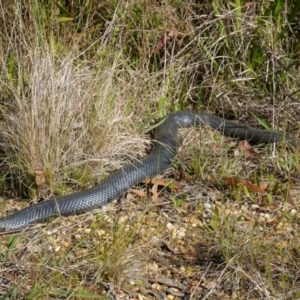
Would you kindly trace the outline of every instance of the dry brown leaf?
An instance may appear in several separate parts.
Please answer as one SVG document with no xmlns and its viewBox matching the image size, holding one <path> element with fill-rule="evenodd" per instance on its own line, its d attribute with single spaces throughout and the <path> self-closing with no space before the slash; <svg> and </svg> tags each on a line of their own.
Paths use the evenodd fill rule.
<svg viewBox="0 0 300 300">
<path fill-rule="evenodd" d="M 192 216 L 190 216 L 187 221 L 188 221 L 189 224 L 194 225 L 198 224 L 199 222 L 199 221 L 196 217 Z"/>
<path fill-rule="evenodd" d="M 178 191 L 182 186 L 182 184 L 177 181 L 174 181 L 170 182 L 170 179 L 167 179 L 155 177 L 153 178 L 149 178 L 142 181 L 142 183 L 146 184 L 150 184 L 153 185 L 151 190 L 152 194 L 151 198 L 153 202 L 157 204 L 158 202 L 158 198 L 160 193 L 158 189 L 159 186 L 167 187 L 171 187 L 174 190 Z M 143 190 L 135 189 L 131 189 L 129 190 L 140 197 L 146 197 L 147 195 L 147 193 Z"/>
<path fill-rule="evenodd" d="M 182 245 L 179 245 L 178 248 L 181 253 L 185 254 L 190 250 L 186 249 L 188 248 Z"/>
<path fill-rule="evenodd" d="M 244 220 L 248 223 L 254 224 L 256 221 L 256 219 L 252 217 L 246 216 L 244 216 Z"/>
<path fill-rule="evenodd" d="M 293 206 L 295 206 L 297 202 L 297 200 L 299 196 L 299 188 L 295 187 L 290 187 L 288 191 L 287 192 L 286 198 L 288 203 Z"/>
<path fill-rule="evenodd" d="M 47 179 L 45 171 L 41 170 L 36 170 L 34 171 L 35 177 L 35 182 L 37 186 L 41 186 L 45 184 L 46 184 L 47 180 Z"/>
<path fill-rule="evenodd" d="M 246 141 L 241 141 L 238 146 L 238 149 L 242 152 L 244 153 L 246 158 L 253 158 L 256 154 L 257 153 L 252 150 L 252 146 L 249 143 L 249 142 L 245 140 Z"/>
<path fill-rule="evenodd" d="M 179 182 L 185 181 L 184 182 L 190 179 L 192 175 L 191 175 L 187 173 L 182 170 L 179 171 L 181 172 L 176 173 L 175 178 L 174 182 L 175 181 L 176 182 L 180 181 Z"/>
<path fill-rule="evenodd" d="M 176 30 L 177 29 L 173 28 L 169 30 L 168 33 L 163 36 L 158 43 L 154 52 L 155 53 L 159 52 L 166 44 L 167 42 L 173 38 L 176 32 Z"/>
<path fill-rule="evenodd" d="M 276 218 L 268 222 L 267 223 L 267 224 L 275 227 L 280 223 L 283 218 L 283 215 L 279 216 Z"/>
<path fill-rule="evenodd" d="M 266 202 L 267 204 L 261 207 L 260 206 L 260 211 L 265 212 L 272 212 L 277 209 L 278 209 L 278 206 L 273 204 L 269 205 L 268 206 L 268 202 Z"/>
<path fill-rule="evenodd" d="M 137 189 L 130 189 L 129 191 L 135 194 L 140 197 L 146 197 L 147 195 L 146 191 L 145 190 Z M 130 196 L 126 197 L 129 198 L 130 198 Z"/>
<path fill-rule="evenodd" d="M 288 248 L 290 246 L 290 242 L 288 241 L 282 241 L 281 244 L 281 246 L 285 247 L 283 248 Z"/>
<path fill-rule="evenodd" d="M 168 187 L 173 189 L 177 191 L 181 189 L 183 185 L 183 184 L 179 183 L 181 182 L 176 181 L 172 181 L 171 183 L 170 179 L 168 179 L 155 177 L 153 178 L 147 179 L 142 181 L 142 183 L 149 184 L 151 184 L 159 186 Z"/>
<path fill-rule="evenodd" d="M 152 191 L 152 198 L 151 196 L 152 201 L 156 204 L 158 203 L 158 198 L 159 194 L 158 189 L 158 182 L 157 182 L 153 184 Z"/>
<path fill-rule="evenodd" d="M 253 184 L 245 180 L 237 178 L 225 178 L 225 180 L 229 186 L 230 185 L 233 188 L 238 188 L 241 186 L 246 187 L 249 193 L 263 193 L 267 187 L 268 185 L 265 183 L 260 184 L 260 186 Z"/>
</svg>

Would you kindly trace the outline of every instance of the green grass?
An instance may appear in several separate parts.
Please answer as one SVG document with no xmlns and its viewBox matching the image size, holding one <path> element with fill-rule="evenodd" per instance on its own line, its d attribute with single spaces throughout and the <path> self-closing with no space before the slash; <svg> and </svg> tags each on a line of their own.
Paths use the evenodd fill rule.
<svg viewBox="0 0 300 300">
<path fill-rule="evenodd" d="M 2 197 L 21 201 L 1 201 L 1 216 L 11 209 L 28 206 L 28 199 L 66 194 L 92 186 L 126 163 L 144 156 L 150 148 L 148 134 L 168 112 L 183 109 L 202 110 L 246 124 L 299 136 L 299 28 L 298 24 L 300 1 L 202 1 L 165 1 L 160 3 L 151 1 L 31 1 L 13 0 L 0 3 L 0 123 L 0 188 Z M 16 235 L 0 236 L 0 299 L 106 299 L 109 291 L 130 294 L 132 299 L 155 299 L 155 295 L 169 296 L 162 283 L 150 284 L 146 280 L 160 277 L 173 279 L 185 285 L 191 299 L 299 299 L 299 283 L 299 149 L 292 149 L 283 144 L 258 147 L 254 158 L 247 158 L 237 143 L 207 129 L 182 130 L 182 145 L 171 175 L 178 175 L 182 169 L 190 177 L 178 194 L 168 188 L 162 188 L 159 203 L 152 203 L 150 197 L 139 198 L 130 192 L 116 209 L 56 220 Z M 266 181 L 268 188 L 262 195 L 250 192 L 243 186 L 233 189 L 226 185 L 226 179 L 236 177 L 257 185 Z M 41 186 L 36 177 L 40 171 L 46 180 Z"/>
</svg>

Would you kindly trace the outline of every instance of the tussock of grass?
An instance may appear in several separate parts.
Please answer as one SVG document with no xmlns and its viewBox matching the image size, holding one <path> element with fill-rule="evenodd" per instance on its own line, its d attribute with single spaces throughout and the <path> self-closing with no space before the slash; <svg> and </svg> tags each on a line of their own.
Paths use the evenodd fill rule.
<svg viewBox="0 0 300 300">
<path fill-rule="evenodd" d="M 124 101 L 118 103 L 117 95 L 113 93 L 112 80 L 114 73 L 112 69 L 104 68 L 99 76 L 87 66 L 75 66 L 73 60 L 68 56 L 57 64 L 51 57 L 50 53 L 42 58 L 40 53 L 32 56 L 32 65 L 29 70 L 21 70 L 27 73 L 31 81 L 30 85 L 22 95 L 18 95 L 17 91 L 13 91 L 12 98 L 4 102 L 2 107 L 4 118 L 1 132 L 4 139 L 3 145 L 10 150 L 15 159 L 13 164 L 22 166 L 32 174 L 35 170 L 45 170 L 51 187 L 54 179 L 61 181 L 64 177 L 65 172 L 69 172 L 71 166 L 79 166 L 83 163 L 87 164 L 98 158 L 101 162 L 101 147 L 109 148 L 112 157 L 119 151 L 110 146 L 113 139 L 130 153 L 138 148 L 132 143 L 128 143 L 128 135 L 133 124 L 124 111 Z M 125 133 L 121 131 L 125 125 L 129 130 Z"/>
<path fill-rule="evenodd" d="M 198 2 L 108 1 L 33 1 L 13 0 L 0 3 L 0 123 L 1 190 L 7 194 L 33 198 L 37 190 L 36 172 L 41 171 L 45 176 L 44 185 L 56 194 L 65 194 L 91 186 L 128 162 L 145 156 L 150 143 L 144 134 L 153 123 L 170 111 L 182 109 L 195 109 L 207 111 L 257 127 L 269 123 L 271 128 L 299 136 L 299 76 L 298 72 L 299 32 L 297 23 L 299 3 L 290 1 L 226 2 L 217 0 Z M 170 296 L 163 283 L 154 281 L 158 278 L 170 278 L 186 286 L 178 289 L 192 299 L 299 299 L 299 240 L 297 236 L 299 219 L 299 151 L 282 145 L 259 148 L 255 158 L 247 158 L 235 143 L 206 128 L 182 130 L 183 143 L 175 167 L 195 176 L 188 180 L 182 192 L 170 194 L 170 188 L 162 188 L 159 204 L 128 194 L 128 198 L 115 210 L 59 219 L 18 235 L 1 236 L 0 251 L 0 298 L 9 299 L 104 298 L 110 294 L 129 293 L 132 299 L 151 299 Z M 254 183 L 267 182 L 269 186 L 264 195 L 251 194 L 244 189 L 230 190 L 223 179 L 239 177 Z M 10 207 L 4 200 L 1 215 Z"/>
</svg>

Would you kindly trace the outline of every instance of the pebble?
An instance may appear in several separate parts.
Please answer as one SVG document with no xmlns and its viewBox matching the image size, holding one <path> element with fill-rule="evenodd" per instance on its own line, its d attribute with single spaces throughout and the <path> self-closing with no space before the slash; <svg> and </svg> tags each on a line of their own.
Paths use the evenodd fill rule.
<svg viewBox="0 0 300 300">
<path fill-rule="evenodd" d="M 106 233 L 103 229 L 98 229 L 97 232 L 98 237 L 99 236 L 103 236 L 107 234 Z"/>
<path fill-rule="evenodd" d="M 205 210 L 209 210 L 210 211 L 212 207 L 213 206 L 209 203 L 204 203 L 204 206 Z"/>
<path fill-rule="evenodd" d="M 118 220 L 118 224 L 121 224 L 126 222 L 128 218 L 124 216 L 121 216 Z"/>
<path fill-rule="evenodd" d="M 75 234 L 76 241 L 77 240 L 81 240 L 82 238 L 83 237 L 79 234 Z"/>
<path fill-rule="evenodd" d="M 251 207 L 253 209 L 259 209 L 259 205 L 255 204 L 252 204 Z"/>
<path fill-rule="evenodd" d="M 227 216 L 231 215 L 232 214 L 232 210 L 227 208 L 224 210 L 224 214 Z"/>
<path fill-rule="evenodd" d="M 159 266 L 154 262 L 151 264 L 149 264 L 149 269 L 153 271 L 157 271 L 159 268 Z"/>
<path fill-rule="evenodd" d="M 152 289 L 161 290 L 161 286 L 157 283 L 153 283 L 151 286 Z"/>
<path fill-rule="evenodd" d="M 270 221 L 271 219 L 271 218 L 270 214 L 266 213 L 264 216 L 267 221 Z"/>
<path fill-rule="evenodd" d="M 146 299 L 145 296 L 144 296 L 140 294 L 138 294 L 138 299 L 141 300 L 145 300 Z"/>
<path fill-rule="evenodd" d="M 185 236 L 186 234 L 186 229 L 182 227 L 180 228 L 179 228 L 177 232 L 177 236 L 181 238 Z"/>
<path fill-rule="evenodd" d="M 170 231 L 170 232 L 174 230 L 174 225 L 171 223 L 167 223 L 166 228 L 167 226 L 168 231 Z"/>
</svg>

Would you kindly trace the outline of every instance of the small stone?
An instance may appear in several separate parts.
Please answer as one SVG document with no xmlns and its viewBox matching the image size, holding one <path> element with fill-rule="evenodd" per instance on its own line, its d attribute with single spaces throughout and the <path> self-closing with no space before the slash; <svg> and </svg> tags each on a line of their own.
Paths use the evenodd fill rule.
<svg viewBox="0 0 300 300">
<path fill-rule="evenodd" d="M 102 229 L 98 229 L 97 231 L 97 235 L 99 236 L 103 236 L 107 233 Z"/>
<path fill-rule="evenodd" d="M 209 203 L 204 203 L 204 206 L 205 210 L 209 210 L 210 211 L 212 207 L 213 206 Z"/>
<path fill-rule="evenodd" d="M 138 299 L 141 300 L 145 300 L 146 299 L 143 295 L 139 294 L 138 295 Z"/>
<path fill-rule="evenodd" d="M 118 224 L 120 224 L 124 223 L 127 219 L 127 217 L 121 216 L 118 220 Z"/>
<path fill-rule="evenodd" d="M 185 236 L 186 234 L 186 229 L 184 228 L 179 228 L 178 233 L 177 231 L 177 236 L 181 238 Z"/>
<path fill-rule="evenodd" d="M 153 283 L 151 286 L 151 288 L 158 290 L 161 290 L 161 286 L 157 283 Z"/>
<path fill-rule="evenodd" d="M 247 212 L 248 211 L 248 207 L 243 205 L 242 204 L 241 209 L 243 212 Z"/>
<path fill-rule="evenodd" d="M 174 229 L 174 225 L 171 223 L 167 223 L 166 228 L 167 226 L 168 231 L 173 231 Z"/>
<path fill-rule="evenodd" d="M 79 234 L 75 234 L 76 241 L 77 240 L 81 240 L 82 238 L 83 237 Z"/>
<path fill-rule="evenodd" d="M 270 221 L 271 219 L 271 218 L 270 214 L 266 213 L 264 216 L 267 221 Z"/>
<path fill-rule="evenodd" d="M 259 209 L 259 205 L 253 204 L 251 206 L 252 209 Z"/>
<path fill-rule="evenodd" d="M 188 222 L 190 224 L 193 226 L 196 226 L 198 221 L 194 216 L 190 216 L 192 217 L 189 217 Z"/>
<path fill-rule="evenodd" d="M 232 214 L 232 210 L 230 209 L 225 209 L 224 212 L 225 215 L 228 216 Z"/>
</svg>

